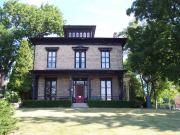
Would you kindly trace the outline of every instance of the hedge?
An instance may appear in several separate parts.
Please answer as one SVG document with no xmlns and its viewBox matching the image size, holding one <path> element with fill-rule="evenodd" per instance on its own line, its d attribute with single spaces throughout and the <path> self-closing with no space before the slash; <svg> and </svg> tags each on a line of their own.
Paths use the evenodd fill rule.
<svg viewBox="0 0 180 135">
<path fill-rule="evenodd" d="M 95 100 L 92 100 L 88 101 L 88 103 L 89 107 L 93 107 L 104 108 L 133 108 L 137 107 L 133 102 L 127 101 L 103 101 Z"/>
<path fill-rule="evenodd" d="M 16 118 L 15 120 L 14 113 L 14 108 L 9 104 L 11 103 L 9 103 L 5 100 L 4 99 L 0 99 L 0 135 L 5 135 L 9 133 L 9 132 L 15 128 Z"/>
<path fill-rule="evenodd" d="M 69 100 L 55 100 L 51 101 L 47 100 L 26 100 L 22 102 L 21 107 L 32 107 L 37 108 L 35 107 L 39 108 L 54 107 L 71 107 L 71 101 Z"/>
</svg>

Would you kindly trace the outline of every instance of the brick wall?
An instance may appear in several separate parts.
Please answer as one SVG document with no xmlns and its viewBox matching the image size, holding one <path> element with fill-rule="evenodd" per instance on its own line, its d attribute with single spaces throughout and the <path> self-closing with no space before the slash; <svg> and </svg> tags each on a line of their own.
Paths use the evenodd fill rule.
<svg viewBox="0 0 180 135">
<path fill-rule="evenodd" d="M 35 48 L 35 54 L 34 69 L 37 70 L 43 70 L 47 69 L 47 52 L 45 48 L 46 47 L 59 47 L 59 49 L 57 52 L 57 63 L 56 68 L 59 69 L 73 69 L 74 67 L 74 50 L 71 48 L 77 46 L 75 45 L 36 45 Z M 101 69 L 101 54 L 98 48 L 101 47 L 109 47 L 107 46 L 103 46 L 87 45 L 84 47 L 89 47 L 86 53 L 86 69 Z M 122 69 L 122 47 L 120 46 L 110 46 L 112 49 L 110 53 L 110 59 L 111 69 Z"/>
</svg>

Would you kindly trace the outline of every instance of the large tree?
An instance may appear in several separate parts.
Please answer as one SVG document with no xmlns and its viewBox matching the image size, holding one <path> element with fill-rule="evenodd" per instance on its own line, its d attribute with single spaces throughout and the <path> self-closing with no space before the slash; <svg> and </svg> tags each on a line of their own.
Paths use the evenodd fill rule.
<svg viewBox="0 0 180 135">
<path fill-rule="evenodd" d="M 133 14 L 136 19 L 136 23 L 130 25 L 126 30 L 126 34 L 128 38 L 128 42 L 126 46 L 126 49 L 130 50 L 129 56 L 128 58 L 128 62 L 133 71 L 138 73 L 143 80 L 146 84 L 147 95 L 153 96 L 156 102 L 157 100 L 157 88 L 159 83 L 156 83 L 163 79 L 168 78 L 176 83 L 180 77 L 180 48 L 179 44 L 180 40 L 180 34 L 179 36 L 180 30 L 180 2 L 176 0 L 166 0 L 168 1 L 160 0 L 153 0 L 149 1 L 145 0 L 135 0 L 132 5 L 127 11 L 127 15 Z"/>
<path fill-rule="evenodd" d="M 17 0 L 9 0 L 4 3 L 2 7 L 0 7 L 0 59 L 0 65 L 1 65 L 0 69 L 6 74 L 8 73 L 11 68 L 13 63 L 14 63 L 15 57 L 18 51 L 20 41 L 25 37 L 27 38 L 32 37 L 38 36 L 41 37 L 45 35 L 54 34 L 58 34 L 56 35 L 62 36 L 63 30 L 62 32 L 62 27 L 64 23 L 64 22 L 61 11 L 56 7 L 55 6 L 46 4 L 39 7 L 18 2 Z"/>
<path fill-rule="evenodd" d="M 136 20 L 143 22 L 144 25 L 145 23 L 145 27 L 142 26 L 142 28 L 143 32 L 139 32 L 144 34 L 141 37 L 137 37 L 140 35 L 134 35 L 134 39 L 138 38 L 139 42 L 137 45 L 142 44 L 146 45 L 144 52 L 146 53 L 145 57 L 149 55 L 148 60 L 150 64 L 151 69 L 160 72 L 162 77 L 167 77 L 172 80 L 177 82 L 180 77 L 180 44 L 179 46 L 180 40 L 180 1 L 178 0 L 165 0 L 167 1 L 161 0 L 135 0 L 132 5 L 127 11 L 128 15 L 132 14 L 135 16 Z M 153 57 L 150 56 L 153 55 Z"/>
</svg>

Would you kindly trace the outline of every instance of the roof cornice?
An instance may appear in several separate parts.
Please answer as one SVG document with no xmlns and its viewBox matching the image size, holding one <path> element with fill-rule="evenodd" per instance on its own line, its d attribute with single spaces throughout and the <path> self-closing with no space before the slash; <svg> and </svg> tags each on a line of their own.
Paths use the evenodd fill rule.
<svg viewBox="0 0 180 135">
<path fill-rule="evenodd" d="M 72 38 L 56 37 L 39 37 L 35 38 L 30 38 L 31 43 L 34 45 L 71 45 L 75 44 L 92 45 L 119 45 L 117 46 L 121 45 L 124 46 L 124 45 L 126 42 L 127 38 Z"/>
</svg>

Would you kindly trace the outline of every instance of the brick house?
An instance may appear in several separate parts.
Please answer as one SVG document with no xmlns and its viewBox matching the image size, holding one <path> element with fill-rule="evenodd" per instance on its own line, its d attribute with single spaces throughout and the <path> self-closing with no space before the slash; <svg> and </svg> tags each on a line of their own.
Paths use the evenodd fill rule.
<svg viewBox="0 0 180 135">
<path fill-rule="evenodd" d="M 96 26 L 74 25 L 64 25 L 64 37 L 39 37 L 30 39 L 35 48 L 34 55 L 34 66 L 32 71 L 33 77 L 33 99 L 42 100 L 53 100 L 68 99 L 74 102 L 85 102 L 88 100 L 121 100 L 125 97 L 123 89 L 123 56 L 122 47 L 126 42 L 126 38 L 98 38 L 94 37 Z"/>
</svg>

